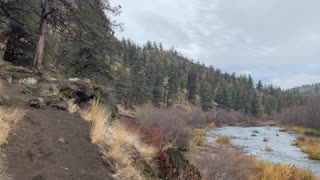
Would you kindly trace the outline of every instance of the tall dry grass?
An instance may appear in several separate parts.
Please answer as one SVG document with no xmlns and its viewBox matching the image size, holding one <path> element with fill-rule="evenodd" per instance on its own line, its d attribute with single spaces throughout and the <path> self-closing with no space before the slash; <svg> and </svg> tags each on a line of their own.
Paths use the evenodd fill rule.
<svg viewBox="0 0 320 180">
<path fill-rule="evenodd" d="M 104 158 L 110 161 L 115 167 L 116 171 L 114 175 L 115 179 L 121 179 L 125 180 L 138 179 L 136 180 L 144 179 L 141 168 L 138 166 L 141 164 L 136 164 L 133 158 L 136 153 L 141 154 L 143 158 L 149 161 L 153 158 L 156 152 L 155 148 L 146 145 L 142 143 L 137 135 L 127 130 L 123 124 L 118 121 L 110 122 L 111 114 L 108 108 L 97 100 L 93 100 L 90 107 L 86 110 L 80 113 L 84 119 L 92 123 L 90 135 L 91 141 L 99 146 Z"/>
<path fill-rule="evenodd" d="M 2 151 L 1 145 L 2 147 L 2 145 L 7 143 L 7 139 L 10 133 L 13 129 L 16 124 L 22 119 L 25 114 L 25 111 L 22 110 L 17 108 L 10 108 L 0 107 L 0 179 L 3 180 L 7 180 L 11 179 L 9 175 L 4 172 L 5 170 L 5 157 Z"/>
<path fill-rule="evenodd" d="M 72 114 L 78 112 L 80 109 L 78 105 L 76 104 L 74 99 L 69 99 L 68 101 L 67 99 L 68 112 Z"/>
<path fill-rule="evenodd" d="M 25 114 L 25 111 L 22 110 L 17 108 L 8 108 L 0 107 L 0 145 L 7 143 L 7 138 L 15 125 L 22 119 Z"/>
</svg>

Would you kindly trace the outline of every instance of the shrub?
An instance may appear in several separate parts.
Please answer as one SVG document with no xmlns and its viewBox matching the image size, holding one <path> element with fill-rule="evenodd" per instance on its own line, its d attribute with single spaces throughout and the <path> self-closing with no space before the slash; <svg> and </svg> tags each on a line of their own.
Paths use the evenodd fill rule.
<svg viewBox="0 0 320 180">
<path fill-rule="evenodd" d="M 185 149 L 187 148 L 192 137 L 191 134 L 187 128 L 187 124 L 185 123 L 186 113 L 181 110 L 177 108 L 161 109 L 152 108 L 151 110 L 146 110 L 151 113 L 146 113 L 140 112 L 140 115 L 136 117 L 138 121 L 150 127 L 155 127 L 159 134 L 160 146 L 157 148 L 161 151 L 167 143 L 172 143 L 176 145 L 181 149 Z"/>
<path fill-rule="evenodd" d="M 220 124 L 225 124 L 234 125 L 239 122 L 244 120 L 244 116 L 241 112 L 235 111 L 227 111 L 226 109 L 218 108 L 217 111 L 216 122 Z"/>
<path fill-rule="evenodd" d="M 206 114 L 202 111 L 200 107 L 193 107 L 191 113 L 190 112 L 188 119 L 187 117 L 187 122 L 190 126 L 199 128 L 200 127 L 204 126 L 206 123 Z"/>
<path fill-rule="evenodd" d="M 145 144 L 141 142 L 139 137 L 135 134 L 127 130 L 121 122 L 117 121 L 110 122 L 111 117 L 111 113 L 106 106 L 101 103 L 97 100 L 94 100 L 88 110 L 82 112 L 81 114 L 84 119 L 92 123 L 90 137 L 92 142 L 98 145 L 104 158 L 111 162 L 114 167 L 116 171 L 114 175 L 117 179 L 144 179 L 143 171 L 148 167 L 143 165 L 151 160 L 154 156 L 155 152 L 154 148 Z"/>
<path fill-rule="evenodd" d="M 221 144 L 225 144 L 226 145 L 230 144 L 231 140 L 230 141 L 230 137 L 226 136 L 221 136 L 217 138 L 216 141 L 217 143 Z"/>
<path fill-rule="evenodd" d="M 265 151 L 271 152 L 272 151 L 272 147 L 270 146 L 265 146 Z"/>
<path fill-rule="evenodd" d="M 198 150 L 193 151 L 191 156 L 191 160 L 197 167 L 202 173 L 203 179 L 249 179 L 251 173 L 251 169 L 253 161 L 252 158 L 236 150 L 229 148 L 224 147 L 216 149 L 218 150 L 214 155 L 210 152 L 206 153 L 199 152 Z"/>
<path fill-rule="evenodd" d="M 264 139 L 263 137 L 263 142 L 268 142 L 269 140 L 269 139 L 265 137 Z"/>
</svg>

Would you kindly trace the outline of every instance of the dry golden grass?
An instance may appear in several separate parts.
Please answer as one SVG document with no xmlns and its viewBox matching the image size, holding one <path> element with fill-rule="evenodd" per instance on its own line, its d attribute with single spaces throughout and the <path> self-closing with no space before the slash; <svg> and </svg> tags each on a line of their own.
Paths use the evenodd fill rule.
<svg viewBox="0 0 320 180">
<path fill-rule="evenodd" d="M 10 108 L 0 107 L 0 179 L 3 180 L 9 180 L 11 179 L 9 175 L 8 175 L 4 172 L 5 168 L 4 158 L 5 160 L 5 158 L 2 152 L 1 145 L 5 144 L 7 143 L 7 139 L 10 133 L 13 129 L 16 124 L 22 119 L 25 114 L 25 111 L 22 110 L 17 108 Z"/>
<path fill-rule="evenodd" d="M 69 99 L 68 101 L 67 99 L 68 111 L 68 112 L 72 114 L 78 112 L 80 109 L 78 105 L 76 103 L 75 105 L 75 100 L 73 99 Z"/>
<path fill-rule="evenodd" d="M 89 109 L 85 111 L 81 112 L 82 117 L 87 121 L 91 122 L 92 124 L 90 136 L 92 142 L 98 145 L 103 155 L 103 157 L 111 161 L 114 165 L 116 169 L 116 173 L 113 175 L 117 179 L 124 179 L 122 180 L 131 179 L 138 179 L 136 180 L 144 179 L 141 171 L 138 167 L 139 164 L 135 164 L 132 158 L 132 154 L 135 150 L 139 152 L 147 161 L 153 159 L 155 152 L 155 148 L 148 146 L 144 144 L 140 141 L 138 136 L 130 132 L 125 128 L 123 124 L 118 121 L 110 122 L 111 114 L 107 107 L 101 103 L 97 100 L 93 100 Z"/>
<path fill-rule="evenodd" d="M 224 144 L 227 145 L 231 143 L 230 137 L 226 136 L 221 136 L 217 138 L 216 141 L 216 142 L 220 144 Z"/>
<path fill-rule="evenodd" d="M 318 178 L 313 174 L 309 171 L 305 169 L 301 169 L 294 167 L 296 166 L 281 164 L 274 164 L 264 161 L 260 160 L 256 160 L 254 163 L 253 167 L 252 174 L 250 177 L 251 180 L 303 180 L 317 180 Z"/>
<path fill-rule="evenodd" d="M 271 152 L 272 151 L 273 151 L 272 147 L 270 146 L 265 146 L 265 151 Z"/>
<path fill-rule="evenodd" d="M 301 148 L 302 151 L 308 154 L 310 159 L 319 160 L 320 160 L 320 138 L 310 137 L 306 137 L 302 135 L 299 135 L 296 141 L 293 145 L 295 145 Z"/>
<path fill-rule="evenodd" d="M 25 111 L 22 110 L 17 108 L 8 108 L 0 107 L 0 145 L 7 143 L 7 138 L 15 125 L 16 125 L 16 123 L 22 119 L 25 114 Z"/>
</svg>

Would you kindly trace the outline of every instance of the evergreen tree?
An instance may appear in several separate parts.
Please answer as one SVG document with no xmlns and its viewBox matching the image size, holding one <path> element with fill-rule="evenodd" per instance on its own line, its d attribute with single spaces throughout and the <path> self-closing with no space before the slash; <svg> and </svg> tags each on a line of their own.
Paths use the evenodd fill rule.
<svg viewBox="0 0 320 180">
<path fill-rule="evenodd" d="M 153 96 L 152 101 L 155 107 L 160 108 L 161 106 L 163 91 L 163 77 L 160 71 L 159 70 L 158 68 L 157 71 L 156 76 L 153 88 L 153 94 L 152 92 Z"/>
<path fill-rule="evenodd" d="M 195 97 L 197 94 L 197 89 L 198 91 L 197 86 L 198 88 L 197 81 L 197 73 L 195 68 L 193 67 L 192 67 L 188 74 L 187 83 L 188 96 L 188 100 L 191 102 L 194 102 L 195 98 Z"/>
<path fill-rule="evenodd" d="M 252 93 L 251 102 L 251 106 L 250 104 L 251 110 L 251 115 L 256 116 L 257 116 L 261 113 L 260 112 L 259 97 L 256 92 L 254 92 Z"/>
<path fill-rule="evenodd" d="M 212 109 L 213 107 L 213 103 L 211 98 L 209 94 L 210 89 L 210 85 L 208 83 L 204 82 L 201 83 L 200 92 L 201 106 L 202 110 L 206 112 Z"/>
<path fill-rule="evenodd" d="M 171 106 L 172 104 L 177 98 L 179 88 L 179 84 L 180 84 L 179 78 L 177 72 L 178 74 L 178 69 L 173 65 L 172 64 L 170 70 L 169 74 L 168 85 L 167 84 L 168 89 L 168 93 L 167 102 L 167 107 Z"/>
</svg>

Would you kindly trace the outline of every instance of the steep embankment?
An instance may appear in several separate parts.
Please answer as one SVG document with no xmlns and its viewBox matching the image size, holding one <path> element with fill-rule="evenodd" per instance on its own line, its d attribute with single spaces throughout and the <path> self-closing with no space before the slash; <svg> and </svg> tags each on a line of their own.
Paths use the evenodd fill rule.
<svg viewBox="0 0 320 180">
<path fill-rule="evenodd" d="M 6 163 L 8 171 L 6 173 L 12 176 L 16 180 L 23 180 L 30 179 L 34 180 L 59 179 L 77 180 L 81 179 L 85 180 L 90 179 L 95 180 L 112 179 L 109 170 L 103 163 L 99 154 L 99 149 L 95 145 L 91 144 L 89 137 L 89 124 L 76 116 L 49 106 L 44 107 L 39 109 L 30 107 L 28 103 L 30 99 L 35 98 L 31 95 L 22 93 L 24 86 L 11 84 L 5 81 L 0 78 L 0 95 L 5 96 L 8 102 L 12 106 L 17 106 L 26 111 L 24 119 L 20 121 L 8 139 L 8 144 L 3 146 Z"/>
</svg>

